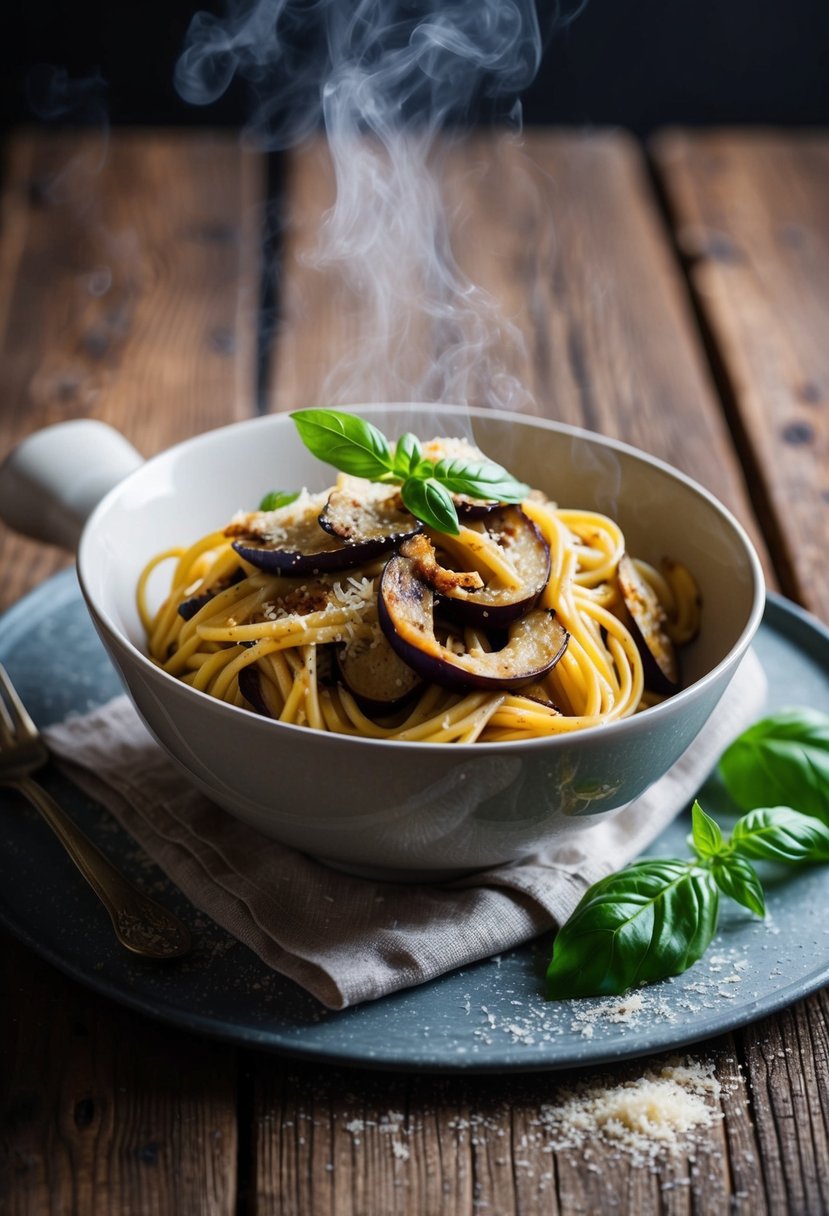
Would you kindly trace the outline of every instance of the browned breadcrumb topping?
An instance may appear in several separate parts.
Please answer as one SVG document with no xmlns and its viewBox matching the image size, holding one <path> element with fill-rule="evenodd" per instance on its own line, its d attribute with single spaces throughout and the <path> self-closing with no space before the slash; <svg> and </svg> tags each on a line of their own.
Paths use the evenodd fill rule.
<svg viewBox="0 0 829 1216">
<path fill-rule="evenodd" d="M 311 583 L 300 586 L 288 591 L 279 597 L 278 607 L 284 614 L 297 614 L 304 615 L 314 612 L 321 612 L 326 610 L 331 602 L 331 587 L 320 583 Z"/>
</svg>

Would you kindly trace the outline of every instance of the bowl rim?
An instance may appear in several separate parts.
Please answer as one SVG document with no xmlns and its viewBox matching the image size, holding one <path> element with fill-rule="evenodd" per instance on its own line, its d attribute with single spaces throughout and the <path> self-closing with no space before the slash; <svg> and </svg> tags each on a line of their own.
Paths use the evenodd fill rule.
<svg viewBox="0 0 829 1216">
<path fill-rule="evenodd" d="M 79 584 L 89 611 L 99 629 L 155 679 L 193 696 L 195 705 L 201 704 L 219 714 L 243 715 L 247 723 L 252 717 L 257 729 L 288 731 L 323 747 L 346 744 L 363 747 L 426 752 L 478 755 L 566 747 L 581 739 L 605 738 L 610 731 L 616 740 L 623 740 L 626 734 L 638 731 L 641 722 L 678 712 L 685 703 L 696 698 L 719 679 L 725 667 L 736 667 L 745 655 L 760 624 L 765 606 L 765 580 L 761 562 L 750 536 L 735 515 L 706 487 L 668 462 L 624 441 L 575 425 L 540 416 L 482 407 L 437 403 L 402 402 L 333 405 L 337 410 L 366 417 L 428 410 L 469 420 L 490 418 L 595 443 L 657 469 L 704 499 L 734 534 L 746 554 L 753 590 L 751 606 L 741 633 L 727 654 L 700 678 L 659 703 L 626 718 L 577 730 L 529 739 L 496 742 L 444 743 L 370 738 L 324 731 L 269 719 L 188 686 L 156 665 L 127 635 L 99 605 L 83 573 L 95 530 L 122 493 L 136 480 L 148 475 L 147 469 L 173 459 L 181 450 L 191 450 L 216 442 L 218 436 L 232 432 L 266 429 L 289 424 L 290 412 L 282 411 L 239 420 L 186 438 L 156 453 L 110 490 L 97 505 L 85 524 L 78 549 L 77 570 Z"/>
</svg>

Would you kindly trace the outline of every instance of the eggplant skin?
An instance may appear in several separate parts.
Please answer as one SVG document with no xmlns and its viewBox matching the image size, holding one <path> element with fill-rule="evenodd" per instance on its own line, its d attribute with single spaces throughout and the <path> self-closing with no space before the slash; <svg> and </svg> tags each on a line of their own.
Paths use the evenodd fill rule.
<svg viewBox="0 0 829 1216">
<path fill-rule="evenodd" d="M 262 693 L 260 676 L 255 664 L 241 668 L 238 677 L 239 689 L 256 714 L 267 717 L 273 717 L 269 709 Z"/>
<path fill-rule="evenodd" d="M 501 500 L 493 499 L 473 499 L 463 495 L 451 494 L 459 519 L 466 521 L 484 520 L 494 512 L 504 508 Z"/>
<path fill-rule="evenodd" d="M 304 491 L 296 501 L 272 512 L 255 511 L 235 518 L 225 530 L 225 535 L 232 540 L 232 546 L 243 559 L 256 568 L 275 574 L 302 575 L 342 570 L 360 564 L 365 555 L 361 546 L 348 544 L 324 531 L 319 524 L 319 514 L 325 505 L 326 495 L 309 495 Z"/>
<path fill-rule="evenodd" d="M 278 548 L 252 544 L 242 540 L 232 541 L 232 548 L 248 563 L 268 573 L 288 575 L 304 575 L 335 572 L 355 567 L 376 556 L 383 548 L 382 544 L 373 543 L 369 545 L 351 544 L 305 552 L 287 548 Z"/>
<path fill-rule="evenodd" d="M 379 622 L 390 644 L 404 661 L 427 681 L 457 691 L 476 689 L 513 690 L 535 682 L 552 669 L 565 652 L 570 637 L 548 609 L 534 609 L 509 625 L 506 644 L 502 649 L 482 654 L 456 654 L 439 642 L 434 629 L 434 595 L 430 587 L 418 578 L 413 562 L 398 555 L 387 563 L 381 579 L 379 601 Z"/>
<path fill-rule="evenodd" d="M 653 589 L 640 574 L 630 556 L 625 553 L 619 561 L 617 577 L 620 592 L 629 616 L 628 625 L 642 659 L 646 687 L 658 694 L 671 695 L 679 690 L 680 684 L 679 662 L 676 649 L 665 628 L 666 614 Z"/>
</svg>

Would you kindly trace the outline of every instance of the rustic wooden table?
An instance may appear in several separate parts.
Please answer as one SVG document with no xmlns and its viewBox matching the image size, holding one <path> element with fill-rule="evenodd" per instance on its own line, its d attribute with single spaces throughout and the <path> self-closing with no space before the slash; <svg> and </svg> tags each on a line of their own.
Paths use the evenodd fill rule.
<svg viewBox="0 0 829 1216">
<path fill-rule="evenodd" d="M 308 1067 L 169 1029 L 88 992 L 8 938 L 3 940 L 0 1001 L 2 1119 L 0 1211 L 17 1214 L 362 1213 L 687 1213 L 829 1212 L 829 998 L 821 992 L 774 1017 L 693 1049 L 716 1066 L 723 1118 L 697 1136 L 695 1148 L 645 1166 L 595 1145 L 589 1168 L 577 1150 L 549 1151 L 533 1129 L 540 1106 L 560 1102 L 561 1076 L 440 1078 Z M 514 366 L 544 414 L 619 437 L 663 457 L 713 489 L 747 525 L 762 552 L 770 583 L 829 622 L 825 553 L 829 494 L 829 137 L 807 133 L 666 131 L 644 149 L 623 134 L 531 131 L 521 148 L 482 136 L 454 148 L 448 162 L 448 193 L 467 215 L 453 235 L 460 264 L 498 299 L 526 334 L 526 359 Z M 336 287 L 302 261 L 332 190 L 326 159 L 318 146 L 271 165 L 226 133 L 118 132 L 104 145 L 98 135 L 18 133 L 6 145 L 0 256 L 0 454 L 26 432 L 66 417 L 91 416 L 112 422 L 147 455 L 193 433 L 264 410 L 317 403 L 326 373 L 360 328 L 359 307 L 343 308 Z M 7 606 L 67 562 L 63 555 L 3 533 L 1 601 Z M 380 1125 L 390 1108 L 404 1113 L 407 1154 L 394 1152 Z M 640 1075 L 646 1061 L 602 1071 L 616 1081 Z M 271 358 L 262 360 L 258 334 L 272 340 Z"/>
</svg>

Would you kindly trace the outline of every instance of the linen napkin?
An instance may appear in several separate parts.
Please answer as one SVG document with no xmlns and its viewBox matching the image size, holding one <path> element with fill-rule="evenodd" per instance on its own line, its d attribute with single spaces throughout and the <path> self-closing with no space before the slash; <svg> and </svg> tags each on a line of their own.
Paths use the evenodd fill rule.
<svg viewBox="0 0 829 1216">
<path fill-rule="evenodd" d="M 765 679 L 758 658 L 750 651 L 706 727 L 669 773 L 621 813 L 597 823 L 579 842 L 452 882 L 432 885 L 399 885 L 350 877 L 262 835 L 214 805 L 181 776 L 146 730 L 128 699 L 122 696 L 87 715 L 70 719 L 45 731 L 52 752 L 73 781 L 108 809 L 196 907 L 249 947 L 270 967 L 297 982 L 330 1009 L 340 1009 L 418 984 L 475 960 L 496 955 L 563 923 L 591 883 L 637 856 L 691 799 L 727 744 L 760 713 L 765 695 Z"/>
</svg>

